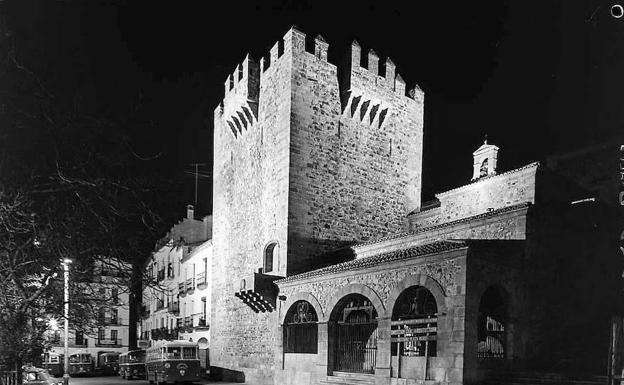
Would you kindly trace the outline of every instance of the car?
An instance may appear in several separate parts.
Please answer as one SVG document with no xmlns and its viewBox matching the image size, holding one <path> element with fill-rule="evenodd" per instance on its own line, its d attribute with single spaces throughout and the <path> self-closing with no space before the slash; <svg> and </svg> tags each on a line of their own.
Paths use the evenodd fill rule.
<svg viewBox="0 0 624 385">
<path fill-rule="evenodd" d="M 47 370 L 41 368 L 31 367 L 25 367 L 22 371 L 23 385 L 62 385 L 64 380 L 57 378 L 50 375 Z"/>
</svg>

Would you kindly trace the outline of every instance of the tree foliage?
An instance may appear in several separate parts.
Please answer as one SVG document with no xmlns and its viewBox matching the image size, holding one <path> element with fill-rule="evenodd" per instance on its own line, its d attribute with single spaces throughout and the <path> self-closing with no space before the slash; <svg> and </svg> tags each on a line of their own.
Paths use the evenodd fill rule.
<svg viewBox="0 0 624 385">
<path fill-rule="evenodd" d="M 97 322 L 95 315 L 105 299 L 96 290 L 88 288 L 97 262 L 115 260 L 131 263 L 136 274 L 156 240 L 165 233 L 174 210 L 184 207 L 179 201 L 178 182 L 160 171 L 166 161 L 161 148 L 149 154 L 138 154 L 132 134 L 134 128 L 146 123 L 139 118 L 140 101 L 129 102 L 126 110 L 105 113 L 89 107 L 94 103 L 81 96 L 80 90 L 59 86 L 60 69 L 50 68 L 27 43 L 22 44 L 22 37 L 6 17 L 0 20 L 0 347 L 0 362 L 7 365 L 36 359 L 45 347 L 44 333 L 50 316 L 60 320 L 63 308 L 61 259 L 72 258 L 72 297 L 70 321 L 74 326 L 87 329 Z M 123 263 L 117 267 L 130 281 L 135 294 L 140 277 L 128 271 Z"/>
</svg>

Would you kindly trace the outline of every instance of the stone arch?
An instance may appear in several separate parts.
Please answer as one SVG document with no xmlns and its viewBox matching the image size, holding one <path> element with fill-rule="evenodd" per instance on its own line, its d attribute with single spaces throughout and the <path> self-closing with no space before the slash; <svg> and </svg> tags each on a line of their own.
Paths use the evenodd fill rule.
<svg viewBox="0 0 624 385">
<path fill-rule="evenodd" d="M 288 311 L 295 302 L 302 300 L 306 301 L 311 304 L 316 312 L 317 316 L 320 321 L 324 319 L 324 313 L 322 308 L 317 298 L 312 294 L 308 292 L 298 292 L 294 294 L 289 296 L 288 296 L 282 305 L 282 311 L 280 315 L 280 325 L 283 325 L 286 316 Z"/>
<path fill-rule="evenodd" d="M 401 281 L 398 284 L 391 292 L 388 298 L 385 310 L 384 316 L 391 317 L 393 309 L 397 300 L 403 291 L 412 286 L 421 286 L 427 288 L 433 295 L 435 299 L 439 313 L 443 314 L 447 314 L 446 300 L 446 294 L 442 286 L 434 279 L 424 274 L 415 274 L 406 277 Z"/>
<path fill-rule="evenodd" d="M 386 313 L 386 309 L 378 294 L 373 289 L 363 284 L 353 283 L 344 286 L 334 293 L 333 293 L 328 302 L 327 307 L 328 310 L 326 314 L 323 313 L 322 322 L 326 322 L 330 320 L 335 310 L 337 305 L 341 299 L 350 294 L 360 294 L 366 297 L 372 304 L 380 317 Z"/>
</svg>

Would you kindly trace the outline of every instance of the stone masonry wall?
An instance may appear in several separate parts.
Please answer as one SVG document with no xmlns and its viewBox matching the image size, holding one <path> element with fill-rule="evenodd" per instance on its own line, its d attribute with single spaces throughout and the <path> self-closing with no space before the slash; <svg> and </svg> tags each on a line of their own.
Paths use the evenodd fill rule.
<svg viewBox="0 0 624 385">
<path fill-rule="evenodd" d="M 271 51 L 272 56 L 271 67 L 260 69 L 260 82 L 246 82 L 259 85 L 257 119 L 253 116 L 247 122 L 246 128 L 242 123 L 244 116 L 238 120 L 242 130 L 235 134 L 228 123 L 228 109 L 238 109 L 241 104 L 250 98 L 248 94 L 241 97 L 225 97 L 223 106 L 219 106 L 215 112 L 214 181 L 213 271 L 211 333 L 211 365 L 245 373 L 246 380 L 256 384 L 272 383 L 275 331 L 276 320 L 275 313 L 255 313 L 234 295 L 241 280 L 263 266 L 263 250 L 270 241 L 278 242 L 275 274 L 283 273 L 286 265 L 288 184 L 291 66 L 289 36 L 285 36 L 285 53 L 278 57 L 277 44 Z M 244 76 L 252 76 L 255 72 L 251 70 Z M 227 105 L 230 100 L 234 107 Z M 232 92 L 238 91 L 235 85 Z"/>
<path fill-rule="evenodd" d="M 415 229 L 444 223 L 480 214 L 525 202 L 535 203 L 536 189 L 536 176 L 539 164 L 535 163 L 498 175 L 482 179 L 470 184 L 435 195 L 440 201 L 440 207 L 411 215 L 409 219 L 411 228 Z M 435 216 L 429 211 L 434 211 Z"/>
<path fill-rule="evenodd" d="M 335 66 L 327 62 L 327 43 L 317 37 L 315 54 L 305 52 L 305 34 L 295 31 L 293 35 L 293 59 L 289 215 L 289 259 L 288 274 L 304 271 L 317 266 L 324 261 L 315 261 L 316 255 L 343 245 L 406 230 L 406 215 L 420 204 L 423 109 L 423 93 L 419 90 L 414 93 L 414 99 L 405 95 L 405 85 L 400 76 L 395 77 L 394 64 L 388 59 L 384 76 L 378 75 L 376 54 L 368 54 L 368 69 L 360 67 L 360 47 L 355 42 L 352 47 L 352 58 L 348 82 L 340 87 Z"/>
</svg>

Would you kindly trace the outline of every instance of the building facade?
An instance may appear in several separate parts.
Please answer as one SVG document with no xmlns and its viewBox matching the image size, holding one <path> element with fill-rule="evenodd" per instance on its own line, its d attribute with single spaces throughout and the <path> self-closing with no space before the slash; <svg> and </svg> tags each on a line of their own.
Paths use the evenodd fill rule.
<svg viewBox="0 0 624 385">
<path fill-rule="evenodd" d="M 389 58 L 380 69 L 378 55 L 371 49 L 364 58 L 359 43 L 351 44 L 350 64 L 340 69 L 327 61 L 328 44 L 319 36 L 312 41 L 294 27 L 257 63 L 248 55 L 225 82 L 225 97 L 214 113 L 214 201 L 211 361 L 215 375 L 256 384 L 288 384 L 363 383 L 368 384 L 477 383 L 513 369 L 598 371 L 605 364 L 611 308 L 601 304 L 620 302 L 618 257 L 609 251 L 611 223 L 603 215 L 606 209 L 601 203 L 579 204 L 588 193 L 583 186 L 537 162 L 504 173 L 497 170 L 498 147 L 486 142 L 473 153 L 471 180 L 459 187 L 436 195 L 436 200 L 421 204 L 422 143 L 424 93 L 417 87 L 406 93 L 406 85 Z"/>
<path fill-rule="evenodd" d="M 210 263 L 212 258 L 211 225 L 211 217 L 207 216 L 201 220 L 194 219 L 194 210 L 190 205 L 187 209 L 187 217 L 172 227 L 170 231 L 157 245 L 157 249 L 145 263 L 144 284 L 141 313 L 141 319 L 138 332 L 140 339 L 139 346 L 151 346 L 155 340 L 183 340 L 199 342 L 202 356 L 207 358 L 209 345 L 209 318 L 210 311 L 209 292 Z"/>
<path fill-rule="evenodd" d="M 109 258 L 97 258 L 93 265 L 86 272 L 83 276 L 70 273 L 74 280 L 80 280 L 75 286 L 81 293 L 70 299 L 70 312 L 72 306 L 82 306 L 81 309 L 93 315 L 93 321 L 83 322 L 81 327 L 75 327 L 70 318 L 70 332 L 68 338 L 69 354 L 82 353 L 89 353 L 96 358 L 103 352 L 127 352 L 129 345 L 129 275 L 125 273 L 131 271 L 130 264 Z M 54 322 L 48 336 L 52 345 L 51 352 L 60 354 L 64 354 L 64 337 L 62 322 Z"/>
</svg>

